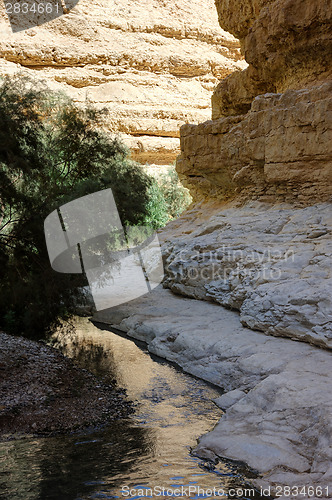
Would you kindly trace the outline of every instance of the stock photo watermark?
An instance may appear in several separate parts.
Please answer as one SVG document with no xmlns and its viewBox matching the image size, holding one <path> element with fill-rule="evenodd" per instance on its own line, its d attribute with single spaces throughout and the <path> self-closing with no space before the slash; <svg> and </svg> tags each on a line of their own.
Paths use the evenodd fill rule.
<svg viewBox="0 0 332 500">
<path fill-rule="evenodd" d="M 246 496 L 247 498 L 254 497 L 257 492 L 252 488 L 238 488 L 230 489 L 226 492 L 223 488 L 204 488 L 197 485 L 188 485 L 190 486 L 168 487 L 155 486 L 152 488 L 134 488 L 127 486 L 122 486 L 121 493 L 122 497 L 127 498 L 167 498 L 171 497 L 180 498 L 227 498 L 236 498 Z"/>
<path fill-rule="evenodd" d="M 148 487 L 131 487 L 126 485 L 121 487 L 121 494 L 123 498 L 167 498 L 171 497 L 180 498 L 227 498 L 231 499 L 248 498 L 255 498 L 259 493 L 260 497 L 273 498 L 306 498 L 329 498 L 329 487 L 302 485 L 304 486 L 286 486 L 286 485 L 262 487 L 256 489 L 247 487 L 228 488 L 227 490 L 220 488 L 204 488 L 197 485 L 193 485 L 174 487 L 164 487 L 160 486 Z"/>
<path fill-rule="evenodd" d="M 67 203 L 51 213 L 45 220 L 44 227 L 46 242 L 51 265 L 54 270 L 63 273 L 82 273 L 86 275 L 94 301 L 96 309 L 100 310 L 126 303 L 151 291 L 162 282 L 164 272 L 161 251 L 157 235 L 151 228 L 142 226 L 123 227 L 113 195 L 110 188 L 83 197 Z"/>
<path fill-rule="evenodd" d="M 167 270 L 167 275 L 172 278 L 177 280 L 181 279 L 195 281 L 221 281 L 225 283 L 231 278 L 237 278 L 244 280 L 247 278 L 251 280 L 277 280 L 281 278 L 282 272 L 282 264 L 295 261 L 295 254 L 292 249 L 282 250 L 269 247 L 260 251 L 254 250 L 233 249 L 223 245 L 217 249 L 206 252 L 195 251 L 188 253 L 188 250 L 182 250 L 176 254 L 174 261 L 177 266 L 171 265 Z"/>
<path fill-rule="evenodd" d="M 72 9 L 76 6 L 79 0 L 26 0 L 22 1 L 12 0 L 5 0 L 5 7 L 12 31 L 15 32 L 23 31 L 41 25 L 68 13 Z"/>
</svg>

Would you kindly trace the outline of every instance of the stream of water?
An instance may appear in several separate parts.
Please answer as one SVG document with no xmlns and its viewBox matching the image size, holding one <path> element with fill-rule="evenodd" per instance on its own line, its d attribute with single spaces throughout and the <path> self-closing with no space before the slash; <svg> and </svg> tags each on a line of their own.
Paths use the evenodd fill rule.
<svg viewBox="0 0 332 500">
<path fill-rule="evenodd" d="M 2 476 L 5 480 L 6 500 L 51 500 L 110 499 L 169 498 L 252 499 L 261 497 L 250 488 L 250 480 L 253 476 L 248 470 L 228 461 L 220 461 L 216 467 L 189 454 L 199 437 L 213 428 L 221 416 L 221 410 L 211 401 L 221 394 L 219 389 L 182 372 L 167 362 L 149 355 L 145 347 L 110 331 L 99 329 L 86 319 L 77 319 L 74 331 L 56 334 L 53 340 L 63 353 L 72 358 L 82 367 L 126 390 L 127 398 L 135 403 L 135 413 L 130 416 L 107 427 L 61 437 L 23 439 L 0 443 L 0 462 L 6 468 Z"/>
</svg>

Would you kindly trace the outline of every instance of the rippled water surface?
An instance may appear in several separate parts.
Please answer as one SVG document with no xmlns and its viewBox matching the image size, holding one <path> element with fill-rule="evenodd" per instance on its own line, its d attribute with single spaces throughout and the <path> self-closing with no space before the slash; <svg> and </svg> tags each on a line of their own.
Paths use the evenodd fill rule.
<svg viewBox="0 0 332 500">
<path fill-rule="evenodd" d="M 249 489 L 250 473 L 227 461 L 221 462 L 214 469 L 210 464 L 190 455 L 190 448 L 195 446 L 199 437 L 213 428 L 222 414 L 211 400 L 220 395 L 219 389 L 185 374 L 166 362 L 150 356 L 145 348 L 117 334 L 97 328 L 85 319 L 77 319 L 74 331 L 58 334 L 55 339 L 57 347 L 83 367 L 125 389 L 129 399 L 136 403 L 136 411 L 130 417 L 105 428 L 63 437 L 24 439 L 0 444 L 0 458 L 1 470 L 0 483 L 1 499 L 56 499 L 63 500 L 128 498 L 212 498 L 260 498 L 258 494 L 242 490 Z M 212 495 L 205 490 L 215 488 L 220 493 Z"/>
</svg>

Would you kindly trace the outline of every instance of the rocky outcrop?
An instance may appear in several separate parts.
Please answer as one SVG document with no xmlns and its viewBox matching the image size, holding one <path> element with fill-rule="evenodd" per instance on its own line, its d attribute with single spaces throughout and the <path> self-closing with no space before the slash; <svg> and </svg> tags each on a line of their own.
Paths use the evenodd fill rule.
<svg viewBox="0 0 332 500">
<path fill-rule="evenodd" d="M 282 94 L 266 94 L 255 97 L 247 114 L 212 120 L 198 125 L 184 125 L 181 130 L 181 142 L 182 152 L 177 164 L 177 169 L 182 179 L 193 195 L 198 199 L 215 197 L 221 199 L 227 199 L 238 197 L 243 200 L 256 199 L 273 203 L 278 202 L 287 202 L 307 204 L 331 200 L 332 196 L 332 81 L 308 89 L 289 90 Z"/>
<path fill-rule="evenodd" d="M 301 498 L 324 498 L 332 479 L 330 466 L 332 455 L 331 445 L 332 427 L 331 417 L 332 403 L 329 374 L 331 367 L 331 358 L 328 352 L 306 344 L 267 336 L 244 327 L 240 323 L 238 313 L 226 310 L 219 306 L 196 300 L 177 297 L 168 290 L 157 288 L 150 294 L 125 305 L 99 312 L 93 317 L 96 321 L 110 325 L 127 333 L 133 338 L 147 342 L 150 352 L 176 363 L 186 371 L 224 388 L 226 393 L 215 401 L 226 411 L 216 428 L 201 439 L 196 451 L 200 457 L 214 460 L 216 455 L 244 461 L 262 474 L 255 482 L 257 488 L 270 486 L 276 494 L 275 486 L 303 486 Z M 289 495 L 281 496 L 279 490 L 279 498 L 297 498 Z M 318 486 L 324 489 L 321 495 Z M 314 491 L 308 490 L 309 485 Z"/>
<path fill-rule="evenodd" d="M 137 314 L 123 322 L 133 335 L 145 334 L 151 348 L 162 353 L 196 375 L 200 373 L 230 391 L 218 403 L 227 410 L 216 429 L 202 438 L 197 450 L 200 455 L 213 458 L 214 454 L 244 460 L 261 471 L 267 484 L 326 486 L 331 478 L 331 399 L 326 390 L 332 366 L 329 350 L 332 345 L 332 145 L 332 69 L 331 2 L 303 0 L 216 0 L 220 24 L 240 39 L 242 50 L 249 65 L 245 70 L 235 72 L 219 84 L 212 97 L 212 120 L 197 125 L 187 124 L 181 128 L 181 153 L 177 162 L 177 170 L 196 201 L 191 210 L 163 232 L 166 269 L 165 285 L 176 293 L 194 299 L 210 300 L 224 306 L 217 314 L 210 304 L 198 306 L 196 300 L 181 308 L 189 326 L 166 311 L 167 329 L 159 330 L 155 317 L 141 322 Z M 240 329 L 233 322 L 235 309 L 243 326 L 257 332 Z M 303 497 L 320 496 L 319 491 L 303 489 Z M 259 332 L 264 332 L 272 343 L 267 345 Z M 268 353 L 261 344 L 272 347 Z"/>
<path fill-rule="evenodd" d="M 240 53 L 238 40 L 219 27 L 213 0 L 200 1 L 178 0 L 174 3 L 152 0 L 142 3 L 131 0 L 113 1 L 101 4 L 85 0 L 81 0 L 76 7 L 60 17 L 40 26 L 13 34 L 2 3 L 0 7 L 0 75 L 12 74 L 19 70 L 36 78 L 45 79 L 51 88 L 66 91 L 75 101 L 83 104 L 88 101 L 111 111 L 107 126 L 110 131 L 120 133 L 133 152 L 134 159 L 144 162 L 164 164 L 174 161 L 179 151 L 179 127 L 185 123 L 198 123 L 211 117 L 210 100 L 213 89 L 220 80 L 235 70 L 246 66 Z"/>
<path fill-rule="evenodd" d="M 219 84 L 213 98 L 213 118 L 248 111 L 254 97 L 265 92 L 283 92 L 289 89 L 303 89 L 331 79 L 332 65 L 330 54 L 332 50 L 332 10 L 331 3 L 327 0 L 316 2 L 309 0 L 247 0 L 235 1 L 216 0 L 220 26 L 240 38 L 243 53 L 249 65 L 246 71 L 233 75 Z"/>
<path fill-rule="evenodd" d="M 187 224 L 185 219 L 175 220 L 161 236 L 164 240 L 165 270 L 166 275 L 164 284 L 175 293 L 194 298 L 216 302 L 227 308 L 239 311 L 241 323 L 250 328 L 261 331 L 268 335 L 286 337 L 307 342 L 325 348 L 332 348 L 332 208 L 330 203 L 295 209 L 289 206 L 271 206 L 256 201 L 241 207 L 233 205 L 220 209 L 205 205 L 198 210 L 187 213 L 186 217 L 191 216 Z"/>
<path fill-rule="evenodd" d="M 181 152 L 176 169 L 196 200 L 201 202 L 201 208 L 186 215 L 193 222 L 189 233 L 180 237 L 170 234 L 166 249 L 168 274 L 165 284 L 176 293 L 207 300 L 213 300 L 227 307 L 239 310 L 242 323 L 271 335 L 286 336 L 331 348 L 332 330 L 331 274 L 332 128 L 332 60 L 328 55 L 331 51 L 331 5 L 323 1 L 317 5 L 308 0 L 259 0 L 228 1 L 216 0 L 220 24 L 240 38 L 242 49 L 250 66 L 241 72 L 235 72 L 220 83 L 212 97 L 213 119 L 197 125 L 187 124 L 181 128 Z M 218 205 L 210 210 L 212 199 Z"/>
<path fill-rule="evenodd" d="M 225 199 L 240 196 L 246 199 L 254 198 L 270 201 L 299 201 L 307 204 L 330 200 L 332 195 L 331 150 L 332 126 L 331 117 L 332 61 L 330 56 L 332 49 L 331 23 L 332 5 L 326 1 L 316 3 L 309 0 L 288 0 L 262 1 L 245 0 L 241 2 L 216 0 L 221 26 L 240 38 L 242 49 L 249 66 L 244 70 L 235 72 L 219 84 L 212 97 L 212 121 L 195 126 L 186 124 L 181 131 L 181 155 L 178 161 L 178 172 L 197 199 L 212 197 Z"/>
</svg>

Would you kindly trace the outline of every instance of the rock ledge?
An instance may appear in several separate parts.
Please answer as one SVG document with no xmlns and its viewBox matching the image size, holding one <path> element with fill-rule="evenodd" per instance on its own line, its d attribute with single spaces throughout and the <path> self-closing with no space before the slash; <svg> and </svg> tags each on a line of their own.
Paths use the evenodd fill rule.
<svg viewBox="0 0 332 500">
<path fill-rule="evenodd" d="M 260 471 L 263 476 L 256 481 L 256 486 L 295 485 L 328 486 L 332 478 L 331 462 L 332 456 L 331 442 L 332 430 L 332 398 L 329 375 L 331 368 L 331 358 L 329 353 L 313 346 L 285 339 L 270 337 L 258 332 L 251 331 L 240 324 L 238 313 L 227 310 L 220 306 L 196 300 L 177 297 L 168 290 L 157 288 L 151 294 L 116 308 L 98 312 L 94 317 L 95 321 L 105 323 L 126 332 L 129 336 L 147 342 L 150 352 L 176 363 L 187 372 L 211 382 L 231 392 L 229 401 L 237 388 L 236 396 L 214 430 L 201 439 L 196 451 L 202 457 L 221 456 L 246 462 L 249 466 Z"/>
</svg>

